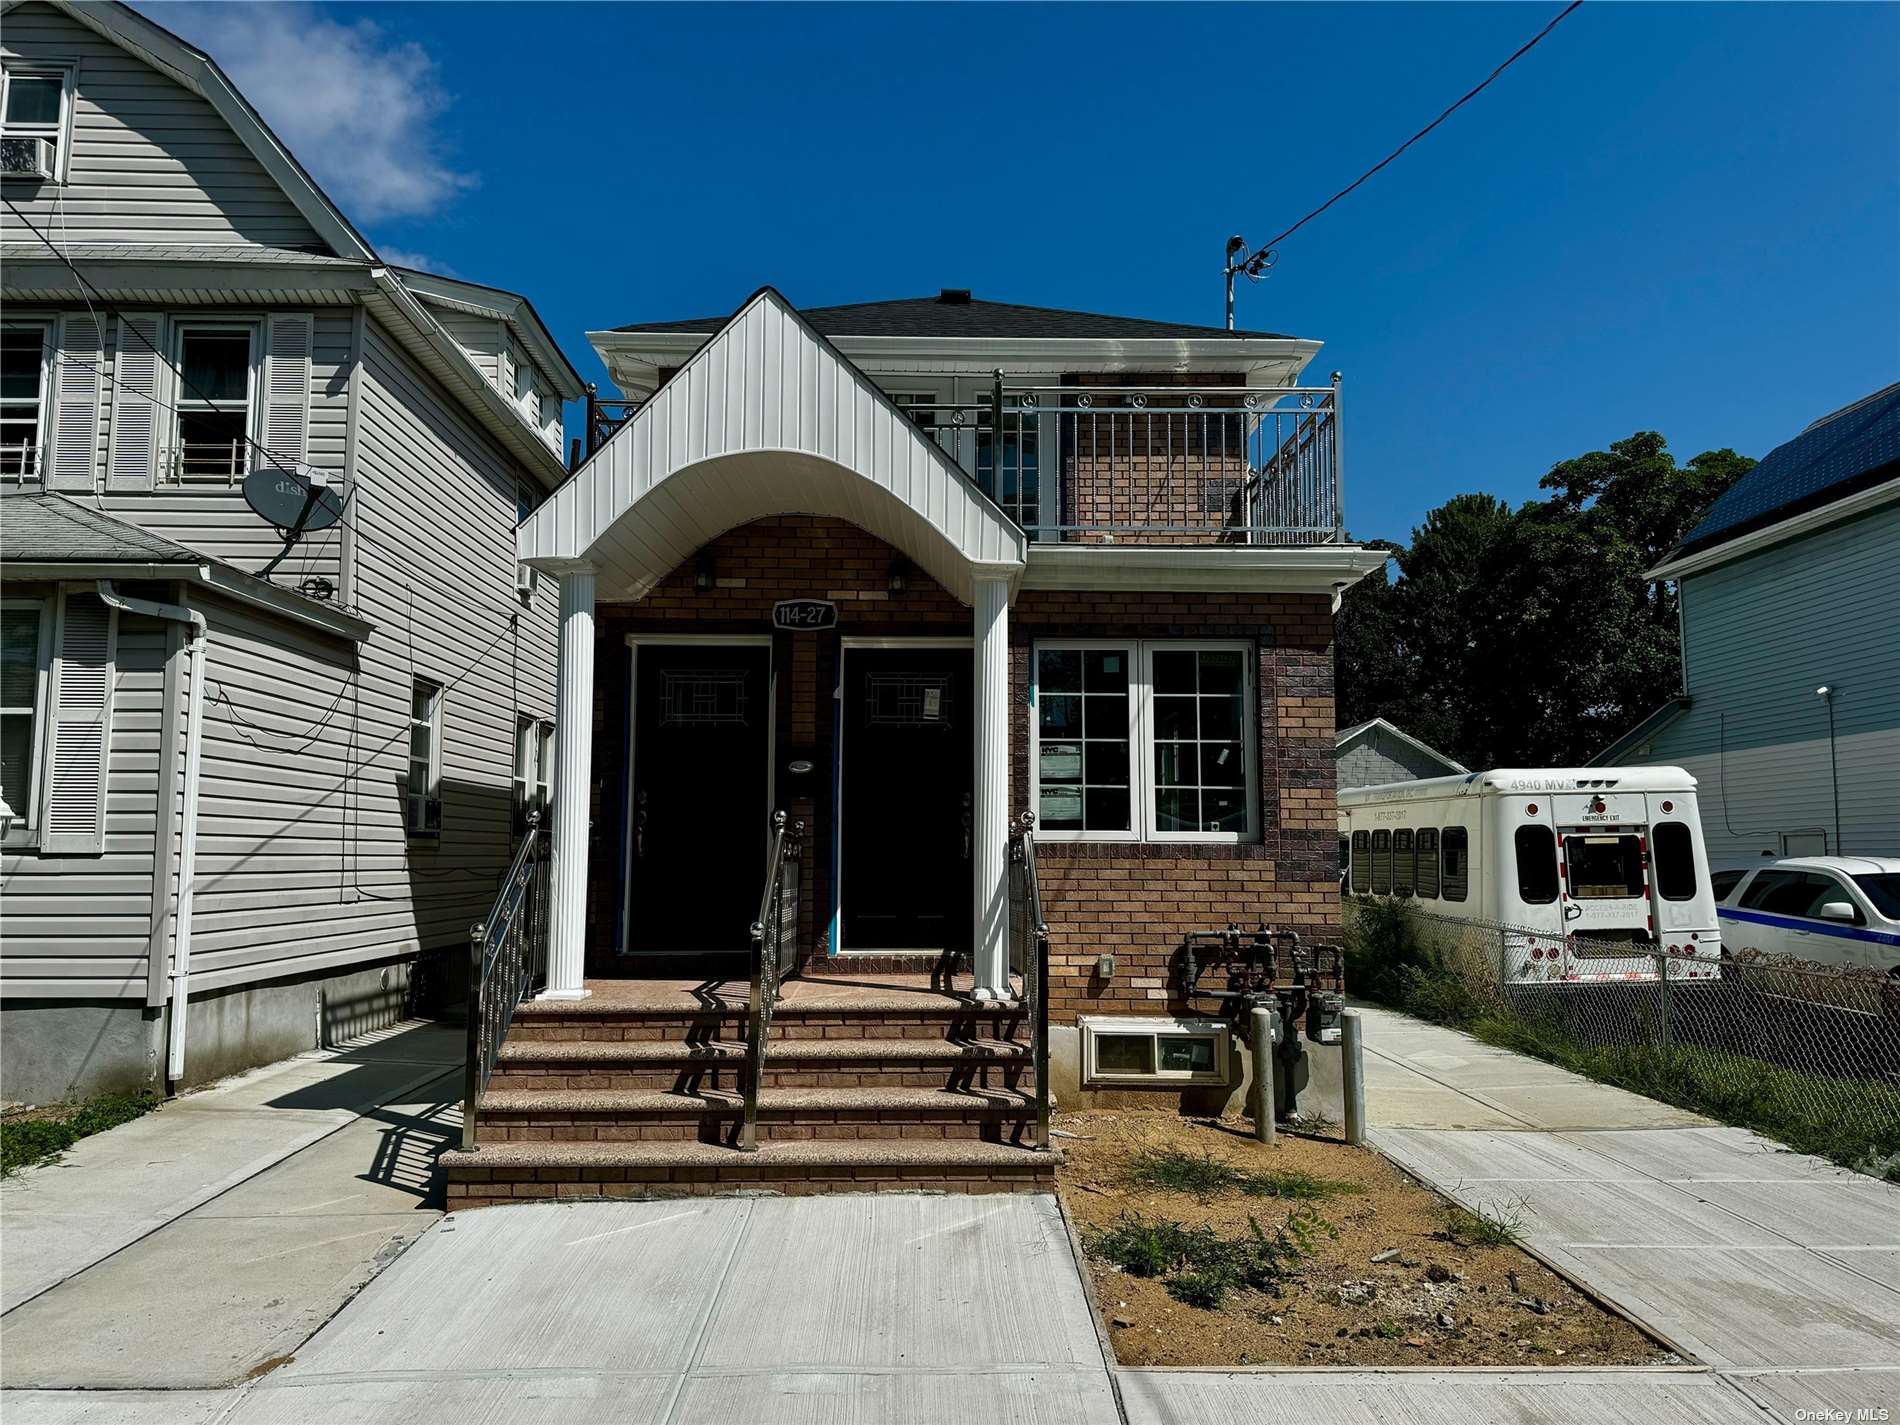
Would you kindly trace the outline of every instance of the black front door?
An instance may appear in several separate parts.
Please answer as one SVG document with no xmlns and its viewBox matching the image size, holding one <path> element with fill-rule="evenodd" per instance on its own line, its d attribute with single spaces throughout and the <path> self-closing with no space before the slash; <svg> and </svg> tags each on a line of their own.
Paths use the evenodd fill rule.
<svg viewBox="0 0 1900 1425">
<path fill-rule="evenodd" d="M 969 949 L 973 908 L 970 820 L 974 760 L 971 650 L 962 648 L 849 649 L 845 652 L 841 750 L 840 875 L 841 946 L 846 951 Z"/>
<path fill-rule="evenodd" d="M 647 643 L 636 648 L 634 670 L 633 785 L 628 948 L 637 952 L 746 951 L 763 881 L 768 836 L 767 775 L 773 709 L 769 649 L 763 645 L 694 646 Z"/>
</svg>

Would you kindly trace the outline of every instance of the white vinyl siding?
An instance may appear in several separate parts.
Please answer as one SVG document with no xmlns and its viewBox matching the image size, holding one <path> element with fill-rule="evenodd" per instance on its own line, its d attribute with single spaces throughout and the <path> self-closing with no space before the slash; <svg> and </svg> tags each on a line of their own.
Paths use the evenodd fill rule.
<svg viewBox="0 0 1900 1425">
<path fill-rule="evenodd" d="M 58 232 L 63 243 L 130 242 L 233 245 L 323 251 L 313 228 L 208 102 L 75 20 L 43 4 L 27 3 L 8 10 L 0 30 L 0 58 L 7 66 L 43 64 L 75 66 L 70 148 L 62 184 L 7 184 L 9 199 L 38 230 Z M 9 241 L 32 241 L 12 213 L 0 208 L 0 235 Z"/>
<path fill-rule="evenodd" d="M 1900 856 L 1900 641 L 1894 636 L 1900 622 L 1900 503 L 1865 516 L 1688 577 L 1681 584 L 1687 712 L 1619 759 L 1624 763 L 1681 766 L 1697 778 L 1701 821 L 1712 858 L 1819 850 L 1821 832 L 1835 852 L 1834 783 L 1838 777 L 1841 843 L 1848 854 Z M 1834 766 L 1830 767 L 1829 706 L 1814 690 L 1831 688 Z"/>
</svg>

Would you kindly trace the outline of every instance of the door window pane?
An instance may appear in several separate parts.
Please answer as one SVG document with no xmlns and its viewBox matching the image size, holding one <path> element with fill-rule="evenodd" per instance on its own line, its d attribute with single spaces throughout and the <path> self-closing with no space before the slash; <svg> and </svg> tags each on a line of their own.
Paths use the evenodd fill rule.
<svg viewBox="0 0 1900 1425">
<path fill-rule="evenodd" d="M 1571 834 L 1564 841 L 1564 858 L 1568 892 L 1573 899 L 1624 899 L 1642 896 L 1646 890 L 1639 838 L 1635 835 L 1593 835 Z"/>
</svg>

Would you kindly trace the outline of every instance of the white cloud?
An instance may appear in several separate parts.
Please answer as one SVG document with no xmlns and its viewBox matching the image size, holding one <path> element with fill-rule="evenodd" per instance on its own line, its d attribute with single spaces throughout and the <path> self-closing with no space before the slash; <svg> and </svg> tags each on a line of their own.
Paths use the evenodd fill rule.
<svg viewBox="0 0 1900 1425">
<path fill-rule="evenodd" d="M 436 63 L 418 43 L 393 40 L 372 20 L 341 23 L 303 2 L 148 5 L 152 17 L 210 54 L 307 168 L 353 220 L 364 223 L 433 214 L 478 180 L 448 164 L 438 123 L 453 101 L 441 84 Z"/>
<path fill-rule="evenodd" d="M 416 269 L 444 277 L 460 277 L 459 272 L 453 267 L 424 253 L 378 243 L 375 250 L 383 260 L 393 266 Z"/>
</svg>

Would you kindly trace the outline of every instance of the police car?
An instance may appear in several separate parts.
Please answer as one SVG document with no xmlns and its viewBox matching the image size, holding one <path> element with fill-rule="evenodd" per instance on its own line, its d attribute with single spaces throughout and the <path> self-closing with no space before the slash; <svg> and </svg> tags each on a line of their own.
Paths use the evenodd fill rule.
<svg viewBox="0 0 1900 1425">
<path fill-rule="evenodd" d="M 1900 858 L 1825 856 L 1781 859 L 1742 870 L 1717 870 L 1712 874 L 1725 952 L 1736 953 L 1752 950 L 1809 961 L 1877 968 L 1900 978 Z"/>
</svg>

